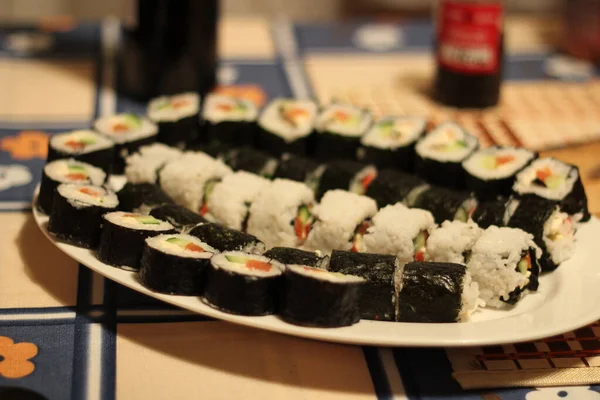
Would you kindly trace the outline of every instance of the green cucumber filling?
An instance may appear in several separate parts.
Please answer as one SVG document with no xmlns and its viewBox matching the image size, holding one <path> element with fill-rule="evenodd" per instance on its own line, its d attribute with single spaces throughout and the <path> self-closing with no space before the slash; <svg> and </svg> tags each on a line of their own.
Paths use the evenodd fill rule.
<svg viewBox="0 0 600 400">
<path fill-rule="evenodd" d="M 225 255 L 225 258 L 232 263 L 245 264 L 249 261 L 249 258 L 244 256 L 236 255 Z"/>
<path fill-rule="evenodd" d="M 477 207 L 477 201 L 474 199 L 468 199 L 460 206 L 455 215 L 454 219 L 460 221 L 464 222 L 468 222 L 471 218 Z"/>
<path fill-rule="evenodd" d="M 148 215 L 143 215 L 145 216 L 140 216 L 136 217 L 137 220 L 143 224 L 148 225 L 156 225 L 160 224 L 160 221 L 152 216 Z"/>
<path fill-rule="evenodd" d="M 313 216 L 309 206 L 307 205 L 300 205 L 298 209 L 296 217 L 293 222 L 294 227 L 296 236 L 298 238 L 299 242 L 303 242 L 307 237 L 311 227 L 313 220 Z"/>
<path fill-rule="evenodd" d="M 202 204 L 200 210 L 200 215 L 204 215 L 208 213 L 209 212 L 208 203 L 208 202 L 217 183 L 218 183 L 222 180 L 220 179 L 210 179 L 205 183 L 203 191 Z"/>
<path fill-rule="evenodd" d="M 183 239 L 175 237 L 170 237 L 172 238 L 168 238 L 166 241 L 172 244 L 173 244 L 177 245 L 181 247 L 185 247 L 189 242 Z"/>
<path fill-rule="evenodd" d="M 427 240 L 429 236 L 428 231 L 423 230 L 413 239 L 414 251 L 414 256 L 415 260 L 420 261 L 424 261 L 424 258 Z"/>
<path fill-rule="evenodd" d="M 124 115 L 124 119 L 127 125 L 134 128 L 138 128 L 140 127 L 142 122 L 140 117 L 134 114 L 130 113 Z"/>
</svg>

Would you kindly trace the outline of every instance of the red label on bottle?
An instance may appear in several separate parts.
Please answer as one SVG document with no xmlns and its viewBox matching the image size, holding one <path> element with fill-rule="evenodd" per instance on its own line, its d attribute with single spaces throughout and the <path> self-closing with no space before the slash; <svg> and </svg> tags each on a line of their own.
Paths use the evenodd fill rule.
<svg viewBox="0 0 600 400">
<path fill-rule="evenodd" d="M 500 48 L 502 24 L 502 7 L 499 3 L 487 4 L 471 4 L 462 2 L 442 1 L 438 23 L 437 52 L 438 62 L 446 68 L 463 73 L 474 73 L 483 74 L 494 73 L 498 71 L 500 62 Z"/>
</svg>

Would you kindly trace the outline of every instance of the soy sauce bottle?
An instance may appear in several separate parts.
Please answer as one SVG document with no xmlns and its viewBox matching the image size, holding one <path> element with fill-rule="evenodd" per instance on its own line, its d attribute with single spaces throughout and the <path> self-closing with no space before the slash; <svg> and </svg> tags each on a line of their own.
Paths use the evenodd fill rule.
<svg viewBox="0 0 600 400">
<path fill-rule="evenodd" d="M 503 21 L 504 15 L 502 0 L 440 0 L 436 12 L 436 36 L 435 51 L 436 63 L 435 92 L 434 96 L 437 101 L 447 106 L 461 108 L 485 108 L 495 106 L 499 101 L 503 70 L 504 46 Z"/>
<path fill-rule="evenodd" d="M 144 101 L 163 94 L 172 94 L 189 91 L 196 92 L 202 95 L 211 90 L 216 80 L 217 57 L 216 52 L 218 10 L 218 0 L 138 0 L 133 2 L 130 17 L 123 21 L 117 68 L 117 88 L 119 92 L 138 100 Z"/>
</svg>

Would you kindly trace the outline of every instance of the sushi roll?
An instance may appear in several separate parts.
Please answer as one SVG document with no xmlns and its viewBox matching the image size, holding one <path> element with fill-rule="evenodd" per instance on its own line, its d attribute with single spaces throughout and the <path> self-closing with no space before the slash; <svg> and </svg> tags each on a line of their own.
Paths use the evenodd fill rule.
<svg viewBox="0 0 600 400">
<path fill-rule="evenodd" d="M 465 180 L 464 171 L 461 164 L 466 159 L 475 151 L 479 148 L 479 143 L 477 138 L 467 133 L 457 123 L 446 122 L 438 126 L 418 141 L 415 148 L 416 152 L 415 172 L 429 183 L 453 189 L 464 189 L 465 185 Z"/>
<path fill-rule="evenodd" d="M 317 106 L 313 101 L 284 98 L 276 98 L 267 105 L 261 114 L 258 120 L 258 146 L 263 150 L 273 155 L 278 157 L 287 152 L 305 156 L 308 152 L 309 137 L 313 131 L 314 122 L 317 114 Z"/>
<path fill-rule="evenodd" d="M 206 209 L 206 214 L 224 226 L 244 232 L 247 230 L 249 215 L 250 217 L 250 207 L 261 192 L 267 188 L 270 183 L 267 179 L 257 175 L 243 171 L 239 171 L 233 174 L 225 176 L 222 181 L 215 186 L 208 198 Z"/>
<path fill-rule="evenodd" d="M 538 287 L 538 278 L 540 271 L 539 260 L 541 256 L 541 250 L 535 243 L 532 235 L 520 229 L 505 227 L 491 226 L 483 232 L 472 248 L 467 266 L 475 282 L 479 285 L 480 297 L 488 306 L 499 308 L 515 304 L 519 301 L 526 290 L 536 291 Z"/>
<path fill-rule="evenodd" d="M 294 181 L 306 183 L 310 188 L 316 188 L 320 175 L 318 172 L 320 164 L 310 158 L 294 155 L 290 153 L 284 153 L 281 157 L 278 163 L 277 168 L 274 174 L 274 178 L 288 179 Z"/>
<path fill-rule="evenodd" d="M 118 198 L 114 193 L 104 188 L 91 185 L 62 183 L 58 186 L 56 190 L 47 230 L 56 237 L 68 243 L 81 247 L 93 249 L 97 246 L 100 234 L 102 215 L 115 209 L 118 204 Z"/>
<path fill-rule="evenodd" d="M 367 165 L 359 162 L 348 160 L 331 161 L 326 164 L 323 172 L 319 180 L 317 198 L 320 199 L 327 191 L 335 189 L 344 189 L 360 195 L 365 194 L 369 186 L 377 176 L 377 169 L 372 165 Z"/>
<path fill-rule="evenodd" d="M 396 317 L 398 322 L 439 323 L 466 322 L 470 317 L 482 304 L 478 297 L 479 293 L 478 286 L 473 280 L 470 273 L 464 265 L 451 263 L 411 262 L 398 270 L 395 281 L 397 297 L 397 308 Z"/>
<path fill-rule="evenodd" d="M 404 117 L 385 117 L 376 122 L 361 139 L 361 146 L 358 151 L 358 159 L 363 162 L 376 165 L 379 168 L 396 168 L 408 172 L 412 172 L 414 168 L 415 154 L 415 144 L 423 135 L 426 129 L 427 123 L 424 118 L 402 116 Z"/>
<path fill-rule="evenodd" d="M 542 251 L 542 256 L 540 260 L 542 271 L 552 271 L 573 255 L 575 248 L 575 234 L 577 230 L 578 222 L 576 218 L 562 211 L 555 202 L 532 197 L 514 201 L 511 205 L 510 215 L 507 215 L 507 225 L 514 228 L 519 228 L 532 234 L 536 244 Z"/>
<path fill-rule="evenodd" d="M 444 221 L 441 226 L 431 231 L 426 244 L 426 250 L 427 260 L 435 262 L 446 262 L 466 265 L 468 261 L 472 248 L 483 232 L 479 226 L 471 220 L 467 222 L 457 221 Z"/>
<path fill-rule="evenodd" d="M 49 162 L 45 165 L 43 169 L 39 192 L 36 205 L 38 210 L 48 215 L 51 213 L 56 188 L 62 183 L 85 184 L 90 184 L 96 186 L 100 186 L 104 184 L 107 175 L 102 169 L 73 159 L 60 159 Z"/>
<path fill-rule="evenodd" d="M 366 280 L 362 289 L 359 304 L 360 316 L 362 319 L 386 321 L 394 321 L 396 312 L 395 301 L 395 291 L 394 280 L 399 263 L 396 257 L 392 255 L 361 253 L 334 250 L 331 255 L 330 268 L 331 271 L 360 277 Z"/>
<path fill-rule="evenodd" d="M 573 216 L 580 214 L 578 217 L 582 223 L 590 219 L 590 214 L 588 209 L 587 198 L 581 179 L 578 168 L 573 165 L 565 163 L 553 158 L 545 157 L 547 158 L 540 158 L 534 161 L 517 175 L 513 188 L 514 193 L 521 197 L 528 196 L 534 196 L 559 203 L 563 211 Z"/>
<path fill-rule="evenodd" d="M 504 218 L 509 200 L 508 198 L 500 197 L 493 200 L 484 201 L 479 203 L 475 211 L 472 216 L 473 221 L 482 228 L 485 229 L 492 225 L 501 226 L 505 226 Z"/>
<path fill-rule="evenodd" d="M 258 113 L 256 105 L 250 101 L 216 93 L 211 93 L 205 96 L 202 113 L 202 118 L 204 125 L 203 129 L 205 142 L 222 143 L 230 143 L 238 146 L 245 145 L 250 146 L 254 145 L 256 138 L 256 124 Z"/>
<path fill-rule="evenodd" d="M 221 252 L 232 251 L 241 251 L 253 254 L 263 254 L 265 250 L 265 244 L 254 236 L 232 229 L 223 226 L 215 223 L 204 223 L 196 226 L 190 230 L 189 234 L 196 237 Z"/>
<path fill-rule="evenodd" d="M 211 157 L 203 153 L 186 153 L 178 159 L 167 163 L 160 171 L 159 176 L 161 189 L 176 203 L 201 214 L 212 189 L 225 176 L 233 173 L 231 169 L 222 162 Z"/>
<path fill-rule="evenodd" d="M 387 206 L 379 210 L 372 220 L 372 225 L 363 236 L 363 240 L 356 245 L 358 251 L 372 253 L 387 254 L 396 256 L 402 265 L 412 260 L 424 261 L 426 257 L 426 248 L 431 231 L 435 228 L 434 217 L 429 211 L 417 209 L 410 209 L 400 203 Z"/>
<path fill-rule="evenodd" d="M 199 116 L 200 98 L 197 93 L 187 92 L 168 96 L 160 96 L 149 101 L 147 108 L 147 115 L 152 122 L 158 125 L 158 135 L 157 140 L 162 143 L 182 149 L 188 144 L 197 140 L 199 132 Z"/>
<path fill-rule="evenodd" d="M 94 129 L 102 135 L 114 142 L 115 148 L 115 158 L 111 169 L 111 173 L 116 174 L 122 174 L 125 167 L 125 161 L 128 156 L 136 152 L 141 147 L 152 143 L 156 141 L 158 130 L 158 126 L 146 118 L 132 113 L 124 113 L 101 117 L 94 122 Z"/>
<path fill-rule="evenodd" d="M 284 321 L 297 325 L 317 327 L 340 327 L 353 325 L 360 320 L 359 304 L 361 297 L 361 292 L 366 279 L 356 276 L 342 274 L 308 266 L 296 265 L 288 265 L 284 273 L 284 285 L 281 309 L 281 316 Z"/>
<path fill-rule="evenodd" d="M 168 222 L 159 220 L 149 215 L 144 215 L 136 213 L 131 213 L 119 211 L 114 211 L 103 215 L 102 229 L 97 254 L 98 259 L 103 263 L 123 269 L 133 271 L 139 270 L 140 266 L 140 262 L 145 244 L 145 239 L 162 234 L 176 233 L 174 227 Z"/>
<path fill-rule="evenodd" d="M 277 167 L 278 160 L 272 157 L 268 154 L 259 150 L 247 147 L 238 148 L 232 149 L 223 154 L 222 158 L 225 163 L 235 171 L 245 171 L 268 178 L 272 178 Z"/>
<path fill-rule="evenodd" d="M 127 182 L 117 193 L 119 200 L 119 209 L 122 211 L 138 212 L 142 214 L 148 214 L 153 207 L 165 204 L 173 204 L 172 199 L 165 194 L 158 185 L 147 183 L 138 183 L 136 184 Z"/>
<path fill-rule="evenodd" d="M 517 173 L 530 163 L 533 159 L 537 157 L 537 153 L 521 148 L 492 146 L 488 148 L 476 151 L 462 163 L 465 173 L 466 189 L 474 191 L 478 198 L 482 200 L 492 200 L 502 196 L 509 196 L 512 192 L 512 187 Z"/>
<path fill-rule="evenodd" d="M 218 251 L 195 237 L 183 234 L 162 234 L 146 239 L 141 261 L 141 265 L 138 277 L 143 286 L 153 291 L 172 295 L 201 296 L 203 293 L 207 272 L 210 267 L 210 259 Z"/>
<path fill-rule="evenodd" d="M 307 251 L 295 248 L 283 247 L 275 247 L 270 249 L 263 254 L 264 256 L 286 265 L 304 265 L 317 268 L 327 269 L 329 262 L 329 256 L 323 254 L 318 251 Z"/>
<path fill-rule="evenodd" d="M 330 254 L 334 250 L 346 250 L 359 251 L 362 245 L 363 237 L 372 225 L 371 219 L 377 212 L 376 202 L 371 198 L 340 190 L 333 190 L 326 193 L 316 210 L 316 218 L 311 231 L 309 233 L 304 248 L 311 250 L 319 250 L 326 254 Z"/>
<path fill-rule="evenodd" d="M 392 169 L 384 169 L 378 171 L 376 176 L 368 187 L 365 194 L 376 201 L 379 208 L 398 203 L 405 200 L 410 193 L 415 189 L 425 184 L 424 181 L 415 175 Z"/>
<path fill-rule="evenodd" d="M 91 130 L 77 130 L 73 131 L 53 134 L 48 143 L 48 150 L 47 163 L 59 159 L 73 159 L 93 165 L 109 173 L 113 161 L 115 149 L 112 141 Z"/>
<path fill-rule="evenodd" d="M 478 201 L 471 192 L 455 191 L 441 187 L 437 187 L 431 186 L 418 195 L 415 200 L 411 205 L 411 207 L 424 209 L 430 211 L 435 218 L 436 223 L 441 223 L 446 220 L 457 220 L 465 222 L 471 219 L 478 205 Z"/>
<path fill-rule="evenodd" d="M 127 157 L 126 160 L 125 175 L 128 183 L 150 183 L 154 184 L 159 183 L 158 175 L 161 168 L 169 161 L 175 160 L 181 156 L 182 152 L 175 148 L 167 146 L 161 143 L 155 143 L 150 145 L 141 147 L 137 152 Z"/>
<path fill-rule="evenodd" d="M 278 262 L 259 255 L 234 251 L 230 251 L 214 256 L 211 260 L 204 293 L 204 301 L 212 307 L 228 313 L 250 316 L 261 316 L 275 313 L 282 286 L 281 279 L 284 266 Z"/>
<path fill-rule="evenodd" d="M 316 130 L 314 155 L 318 160 L 325 161 L 329 161 L 337 159 L 355 159 L 361 138 L 365 134 L 372 124 L 372 116 L 370 111 L 347 104 L 334 103 L 324 108 L 317 118 L 315 125 Z"/>
<path fill-rule="evenodd" d="M 304 183 L 281 179 L 276 179 L 262 189 L 250 207 L 250 211 L 247 228 L 248 233 L 254 235 L 263 241 L 268 248 L 280 246 L 287 247 L 300 247 L 305 241 L 311 229 L 314 220 L 313 211 L 315 201 L 313 192 Z"/>
<path fill-rule="evenodd" d="M 185 207 L 174 204 L 164 204 L 153 208 L 148 214 L 158 219 L 166 221 L 170 223 L 178 230 L 182 232 L 186 232 L 190 230 L 196 225 L 208 222 L 198 214 L 191 211 Z"/>
</svg>

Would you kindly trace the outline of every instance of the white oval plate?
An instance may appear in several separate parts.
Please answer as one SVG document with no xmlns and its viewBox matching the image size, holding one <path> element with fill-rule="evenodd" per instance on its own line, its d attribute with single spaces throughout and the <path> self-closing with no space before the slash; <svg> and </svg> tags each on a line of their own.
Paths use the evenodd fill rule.
<svg viewBox="0 0 600 400">
<path fill-rule="evenodd" d="M 362 320 L 353 326 L 338 328 L 310 328 L 288 324 L 275 316 L 247 317 L 228 314 L 214 309 L 201 302 L 198 297 L 175 296 L 156 293 L 147 289 L 138 282 L 135 273 L 126 271 L 104 264 L 97 259 L 92 251 L 67 244 L 57 240 L 47 232 L 48 217 L 40 213 L 33 207 L 36 223 L 49 240 L 65 253 L 103 276 L 139 292 L 177 306 L 214 318 L 256 328 L 307 338 L 340 343 L 385 346 L 436 346 L 452 347 L 502 344 L 533 340 L 556 335 L 581 327 L 600 319 L 600 258 L 596 253 L 597 239 L 600 235 L 600 221 L 594 217 L 577 232 L 577 246 L 575 255 L 552 273 L 541 277 L 539 292 L 527 294 L 515 307 L 509 310 L 482 309 L 474 314 L 471 322 L 446 324 L 404 323 Z"/>
</svg>

